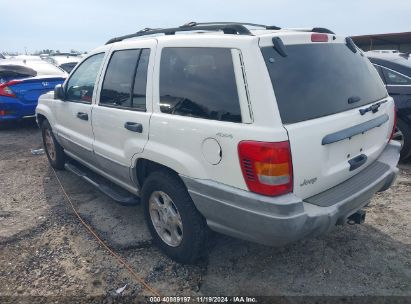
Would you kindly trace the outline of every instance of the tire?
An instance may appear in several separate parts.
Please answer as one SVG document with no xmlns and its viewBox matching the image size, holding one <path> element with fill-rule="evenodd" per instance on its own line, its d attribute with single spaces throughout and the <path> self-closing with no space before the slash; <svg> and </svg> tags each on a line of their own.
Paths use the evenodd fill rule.
<svg viewBox="0 0 411 304">
<path fill-rule="evenodd" d="M 208 241 L 210 236 L 210 232 L 205 219 L 196 208 L 185 186 L 179 177 L 175 174 L 165 170 L 152 172 L 145 181 L 142 190 L 142 201 L 146 222 L 155 244 L 168 256 L 172 259 L 178 262 L 188 264 L 193 263 L 203 256 L 207 254 Z M 163 221 L 166 217 L 169 220 Z"/>
<path fill-rule="evenodd" d="M 400 131 L 402 133 L 403 141 L 403 145 L 401 150 L 400 159 L 404 160 L 410 157 L 411 155 L 411 126 L 407 124 L 403 121 L 398 119 L 397 123 L 397 127 Z"/>
<path fill-rule="evenodd" d="M 55 138 L 50 125 L 48 121 L 44 120 L 41 126 L 43 142 L 44 148 L 48 159 L 52 167 L 58 170 L 63 170 L 66 159 L 64 151 L 60 144 L 59 144 Z"/>
</svg>

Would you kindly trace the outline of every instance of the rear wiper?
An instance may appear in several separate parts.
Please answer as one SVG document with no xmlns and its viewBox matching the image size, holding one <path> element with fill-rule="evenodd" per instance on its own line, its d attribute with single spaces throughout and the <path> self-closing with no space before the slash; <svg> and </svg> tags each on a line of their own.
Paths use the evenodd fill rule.
<svg viewBox="0 0 411 304">
<path fill-rule="evenodd" d="M 350 37 L 346 37 L 345 39 L 347 47 L 354 53 L 358 52 L 357 51 L 356 45 L 355 44 L 351 38 Z"/>
<path fill-rule="evenodd" d="M 374 113 L 378 112 L 379 108 L 383 103 L 387 102 L 387 100 L 385 100 L 374 104 L 369 107 L 363 109 L 359 109 L 360 114 L 363 115 L 370 111 L 372 111 L 372 113 Z"/>
<path fill-rule="evenodd" d="M 274 47 L 274 48 L 277 52 L 278 53 L 283 57 L 287 57 L 288 55 L 286 51 L 286 49 L 280 37 L 273 37 L 272 40 Z"/>
</svg>

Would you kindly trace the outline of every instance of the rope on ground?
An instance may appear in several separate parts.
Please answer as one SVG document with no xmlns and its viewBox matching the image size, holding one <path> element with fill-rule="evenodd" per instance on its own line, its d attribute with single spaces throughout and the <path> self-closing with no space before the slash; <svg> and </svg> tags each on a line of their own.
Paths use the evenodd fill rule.
<svg viewBox="0 0 411 304">
<path fill-rule="evenodd" d="M 136 280 L 147 290 L 157 297 L 161 297 L 158 291 L 148 285 L 133 269 L 129 264 L 109 247 L 97 234 L 82 218 L 75 208 L 69 196 L 65 190 L 54 168 L 52 168 L 53 172 L 64 195 L 75 214 L 82 224 L 94 237 L 119 263 L 123 265 Z"/>
</svg>

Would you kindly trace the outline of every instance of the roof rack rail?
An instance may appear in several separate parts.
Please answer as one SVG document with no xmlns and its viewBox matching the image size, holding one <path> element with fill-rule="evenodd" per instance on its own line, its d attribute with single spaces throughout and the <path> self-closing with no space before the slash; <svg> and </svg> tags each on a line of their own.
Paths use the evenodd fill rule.
<svg viewBox="0 0 411 304">
<path fill-rule="evenodd" d="M 320 27 L 315 27 L 313 28 L 289 28 L 285 30 L 289 30 L 294 31 L 307 32 L 324 33 L 331 34 L 335 35 L 336 34 L 332 31 L 326 28 Z"/>
<path fill-rule="evenodd" d="M 206 22 L 200 23 L 194 22 L 190 22 L 185 24 L 184 23 L 183 27 L 189 26 L 208 25 L 241 25 L 246 26 L 261 27 L 265 29 L 278 30 L 279 30 L 282 28 L 274 25 L 265 25 L 252 23 L 240 22 Z"/>
<path fill-rule="evenodd" d="M 319 27 L 315 27 L 310 31 L 318 33 L 326 33 L 335 35 L 336 34 L 332 31 L 326 28 Z"/>
<path fill-rule="evenodd" d="M 269 26 L 257 24 L 249 23 L 223 22 L 211 22 L 205 23 L 189 22 L 179 27 L 171 28 L 155 28 L 157 29 L 146 28 L 135 33 L 113 38 L 109 40 L 105 45 L 121 41 L 125 39 L 144 36 L 149 35 L 158 34 L 173 35 L 177 32 L 192 31 L 223 31 L 224 34 L 251 35 L 253 34 L 245 27 L 248 26 L 262 27 L 268 29 L 277 30 L 282 28 L 275 26 Z"/>
</svg>

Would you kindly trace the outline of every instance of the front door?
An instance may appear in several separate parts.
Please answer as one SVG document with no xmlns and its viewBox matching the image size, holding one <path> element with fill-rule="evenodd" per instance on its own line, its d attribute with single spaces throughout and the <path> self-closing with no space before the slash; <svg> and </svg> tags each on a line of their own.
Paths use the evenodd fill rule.
<svg viewBox="0 0 411 304">
<path fill-rule="evenodd" d="M 101 68 L 104 57 L 104 53 L 99 53 L 88 58 L 75 70 L 66 83 L 64 87 L 65 93 L 65 100 L 55 100 L 56 104 L 56 114 L 57 116 L 55 128 L 59 139 L 63 147 L 68 153 L 73 155 L 88 163 L 93 164 L 94 160 L 92 145 L 93 143 L 93 135 L 91 121 L 92 102 L 94 93 L 95 84 Z"/>
<path fill-rule="evenodd" d="M 147 72 L 153 64 L 150 55 L 154 53 L 156 43 L 154 39 L 142 42 L 138 42 L 138 46 L 134 47 L 130 46 L 126 49 L 119 49 L 113 47 L 107 67 L 104 73 L 104 78 L 99 89 L 98 103 L 94 106 L 92 115 L 94 138 L 94 152 L 98 163 L 98 167 L 116 179 L 124 183 L 132 185 L 130 170 L 132 165 L 131 161 L 134 155 L 142 152 L 148 140 L 149 128 L 149 122 L 151 114 L 151 90 L 147 89 L 151 87 L 151 77 L 147 78 Z"/>
</svg>

